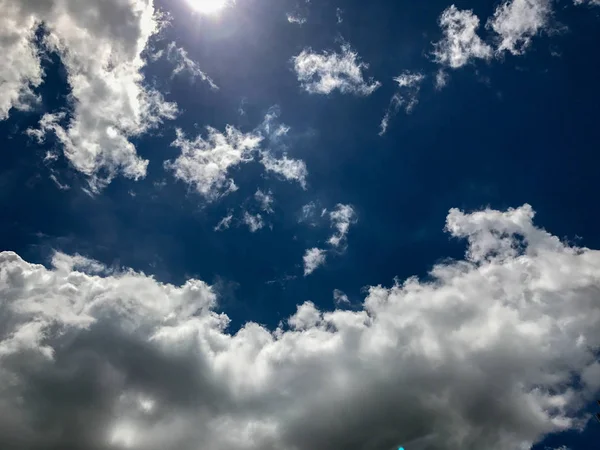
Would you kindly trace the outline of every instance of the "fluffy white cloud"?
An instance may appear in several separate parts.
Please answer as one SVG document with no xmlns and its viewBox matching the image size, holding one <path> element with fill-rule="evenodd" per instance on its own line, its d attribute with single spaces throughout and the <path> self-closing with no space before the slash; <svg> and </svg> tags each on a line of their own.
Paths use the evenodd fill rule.
<svg viewBox="0 0 600 450">
<path fill-rule="evenodd" d="M 328 243 L 334 247 L 339 248 L 343 248 L 351 224 L 358 222 L 354 208 L 350 205 L 338 204 L 334 210 L 329 213 L 329 215 L 331 222 L 331 226 L 336 229 L 336 232 L 329 238 Z"/>
<path fill-rule="evenodd" d="M 268 214 L 273 213 L 272 205 L 274 201 L 272 192 L 270 190 L 266 193 L 258 189 L 254 195 L 255 199 L 259 203 L 261 210 Z"/>
<path fill-rule="evenodd" d="M 499 35 L 499 41 L 497 52 L 507 51 L 515 55 L 523 54 L 530 44 L 533 37 L 547 27 L 552 13 L 552 0 L 508 0 L 497 7 L 492 18 L 489 19 L 486 27 L 490 28 Z"/>
<path fill-rule="evenodd" d="M 264 222 L 260 214 L 253 215 L 247 212 L 244 212 L 243 221 L 248 227 L 251 232 L 253 233 L 264 227 Z"/>
<path fill-rule="evenodd" d="M 312 249 L 307 249 L 303 257 L 304 269 L 304 274 L 305 276 L 309 275 L 315 271 L 319 267 L 325 263 L 326 259 L 326 251 L 322 249 L 316 248 L 310 248 Z"/>
<path fill-rule="evenodd" d="M 480 23 L 479 18 L 474 14 L 472 10 L 458 10 L 454 4 L 443 11 L 439 19 L 439 24 L 442 29 L 444 36 L 442 40 L 434 44 L 434 48 L 433 55 L 437 63 L 442 64 L 454 69 L 459 68 L 465 65 L 475 58 L 487 60 L 491 59 L 493 55 L 492 48 L 481 40 L 477 33 Z"/>
<path fill-rule="evenodd" d="M 43 75 L 40 63 L 39 51 L 33 44 L 35 32 L 37 25 L 36 18 L 32 15 L 23 13 L 17 1 L 10 2 L 5 0 L 0 2 L 2 13 L 0 17 L 0 48 L 2 52 L 3 63 L 0 68 L 0 120 L 7 119 L 12 108 L 21 109 L 28 109 L 28 99 L 36 97 L 32 90 L 41 84 Z"/>
<path fill-rule="evenodd" d="M 251 161 L 263 138 L 260 134 L 255 132 L 243 133 L 229 124 L 223 133 L 211 127 L 207 127 L 207 139 L 199 135 L 193 140 L 188 140 L 181 130 L 177 130 L 177 139 L 171 144 L 181 149 L 181 155 L 174 160 L 165 162 L 165 168 L 172 171 L 176 178 L 195 188 L 197 192 L 210 201 L 214 200 L 238 189 L 234 180 L 228 176 L 229 169 L 237 165 Z"/>
<path fill-rule="evenodd" d="M 210 202 L 238 189 L 235 182 L 228 174 L 229 170 L 238 165 L 256 160 L 264 167 L 266 172 L 270 172 L 280 176 L 287 180 L 297 182 L 305 190 L 308 171 L 304 161 L 287 157 L 286 147 L 281 142 L 290 130 L 286 125 L 277 123 L 278 111 L 272 108 L 266 115 L 263 121 L 255 130 L 245 133 L 230 125 L 226 126 L 224 133 L 207 126 L 207 138 L 198 135 L 194 140 L 188 139 L 181 130 L 177 130 L 177 138 L 171 145 L 181 149 L 181 155 L 164 163 L 165 168 L 172 171 L 176 178 L 193 187 Z"/>
<path fill-rule="evenodd" d="M 186 50 L 176 45 L 174 41 L 168 45 L 166 55 L 168 60 L 175 65 L 172 75 L 173 77 L 179 75 L 177 74 L 185 73 L 189 74 L 193 79 L 198 78 L 203 81 L 208 83 L 212 89 L 219 89 L 212 79 L 203 71 L 199 67 L 198 63 L 190 59 Z"/>
<path fill-rule="evenodd" d="M 271 172 L 281 176 L 287 180 L 297 182 L 304 189 L 306 189 L 306 179 L 308 175 L 308 171 L 304 161 L 297 159 L 290 158 L 284 153 L 281 157 L 277 158 L 269 151 L 262 152 L 260 161 L 267 172 Z"/>
<path fill-rule="evenodd" d="M 174 118 L 177 110 L 175 105 L 164 101 L 160 93 L 146 86 L 141 71 L 145 63 L 141 55 L 150 37 L 159 30 L 152 0 L 108 0 L 101 2 L 86 0 L 0 0 L 2 15 L 0 19 L 0 49 L 4 59 L 0 74 L 0 119 L 6 119 L 11 108 L 26 108 L 34 98 L 32 90 L 42 82 L 39 52 L 45 50 L 56 52 L 67 71 L 67 81 L 71 90 L 70 102 L 71 114 L 69 120 L 65 114 L 52 113 L 43 118 L 36 136 L 41 139 L 48 132 L 54 132 L 63 147 L 65 155 L 75 169 L 89 176 L 91 187 L 98 190 L 120 173 L 129 178 L 138 179 L 145 176 L 148 162 L 138 156 L 130 138 L 142 134 L 167 119 Z M 39 48 L 35 35 L 40 28 L 44 30 L 43 49 Z"/>
<path fill-rule="evenodd" d="M 349 45 L 345 44 L 341 48 L 341 53 L 331 52 L 325 52 L 321 54 L 315 53 L 310 49 L 306 49 L 292 59 L 297 77 L 302 86 L 307 92 L 315 94 L 328 94 L 338 89 L 341 93 L 349 93 L 359 95 L 369 95 L 380 87 L 380 83 L 372 79 L 364 80 L 363 70 L 368 69 L 368 64 L 360 61 L 356 52 L 353 51 Z"/>
<path fill-rule="evenodd" d="M 420 90 L 421 84 L 425 77 L 422 73 L 413 73 L 406 71 L 394 79 L 398 86 L 398 90 L 391 99 L 390 104 L 380 124 L 380 136 L 386 132 L 392 117 L 396 114 L 402 106 L 409 115 L 418 103 L 418 97 Z"/>
<path fill-rule="evenodd" d="M 468 214 L 452 209 L 447 218 L 447 231 L 469 242 L 466 259 L 436 264 L 426 281 L 410 278 L 391 287 L 371 286 L 360 311 L 322 311 L 308 301 L 276 331 L 250 322 L 234 333 L 227 331 L 228 317 L 214 312 L 217 297 L 209 285 L 194 279 L 179 287 L 158 282 L 151 277 L 128 270 L 111 271 L 92 261 L 58 254 L 50 268 L 28 263 L 9 251 L 0 254 L 0 442 L 14 450 L 84 449 L 205 450 L 323 450 L 337 448 L 360 450 L 417 444 L 422 448 L 506 450 L 526 449 L 549 433 L 583 426 L 588 418 L 579 411 L 597 394 L 597 381 L 582 374 L 594 373 L 600 341 L 600 251 L 570 246 L 532 223 L 533 211 L 527 206 L 503 212 L 488 210 Z"/>
</svg>

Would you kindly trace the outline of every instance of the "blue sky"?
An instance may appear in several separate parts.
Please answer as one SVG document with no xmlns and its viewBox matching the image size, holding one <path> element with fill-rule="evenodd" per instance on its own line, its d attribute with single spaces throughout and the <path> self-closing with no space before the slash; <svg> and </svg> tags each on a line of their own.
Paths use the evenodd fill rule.
<svg viewBox="0 0 600 450">
<path fill-rule="evenodd" d="M 0 211 L 0 324 L 1 382 L 13 384 L 0 394 L 0 439 L 14 449 L 337 449 L 545 449 L 595 449 L 599 431 L 589 419 L 600 387 L 600 252 L 599 214 L 596 210 L 600 88 L 597 80 L 600 7 L 597 1 L 519 0 L 477 2 L 206 0 L 53 0 L 49 2 L 4 0 L 0 45 L 6 61 L 0 72 Z"/>
</svg>

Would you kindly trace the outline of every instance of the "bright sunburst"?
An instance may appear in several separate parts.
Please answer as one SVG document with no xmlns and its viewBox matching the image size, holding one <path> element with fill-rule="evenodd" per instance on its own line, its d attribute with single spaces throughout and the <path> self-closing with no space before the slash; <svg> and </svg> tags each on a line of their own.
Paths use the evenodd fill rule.
<svg viewBox="0 0 600 450">
<path fill-rule="evenodd" d="M 194 9 L 202 14 L 214 14 L 223 9 L 231 0 L 187 0 Z"/>
</svg>

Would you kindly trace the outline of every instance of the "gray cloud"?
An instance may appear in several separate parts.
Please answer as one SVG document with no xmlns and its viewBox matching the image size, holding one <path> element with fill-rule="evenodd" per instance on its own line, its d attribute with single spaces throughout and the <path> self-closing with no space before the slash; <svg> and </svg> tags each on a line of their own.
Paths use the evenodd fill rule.
<svg viewBox="0 0 600 450">
<path fill-rule="evenodd" d="M 452 209 L 447 216 L 446 230 L 454 237 L 465 239 L 468 245 L 465 259 L 434 265 L 427 280 L 411 278 L 388 287 L 370 286 L 360 311 L 321 311 L 311 301 L 298 306 L 298 312 L 274 331 L 249 321 L 239 331 L 228 331 L 228 317 L 215 311 L 217 299 L 212 287 L 193 279 L 180 286 L 167 285 L 135 271 L 110 269 L 82 257 L 57 254 L 49 268 L 28 263 L 12 252 L 0 253 L 0 429 L 2 446 L 16 450 L 84 449 L 221 450 L 236 448 L 247 450 L 322 450 L 334 448 L 369 450 L 408 444 L 423 450 L 526 449 L 550 432 L 583 427 L 588 417 L 579 412 L 598 392 L 596 351 L 600 345 L 600 251 L 569 246 L 533 223 L 533 210 L 528 205 L 505 211 L 485 210 L 467 213 Z M 572 384 L 574 375 L 582 382 Z"/>
</svg>

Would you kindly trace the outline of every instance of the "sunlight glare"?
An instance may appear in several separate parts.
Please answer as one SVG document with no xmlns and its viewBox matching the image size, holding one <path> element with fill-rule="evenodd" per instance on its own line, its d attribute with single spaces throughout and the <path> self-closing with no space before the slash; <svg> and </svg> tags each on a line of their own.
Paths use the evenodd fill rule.
<svg viewBox="0 0 600 450">
<path fill-rule="evenodd" d="M 208 15 L 215 14 L 224 8 L 229 2 L 229 0 L 188 0 L 191 6 L 199 13 Z"/>
</svg>

